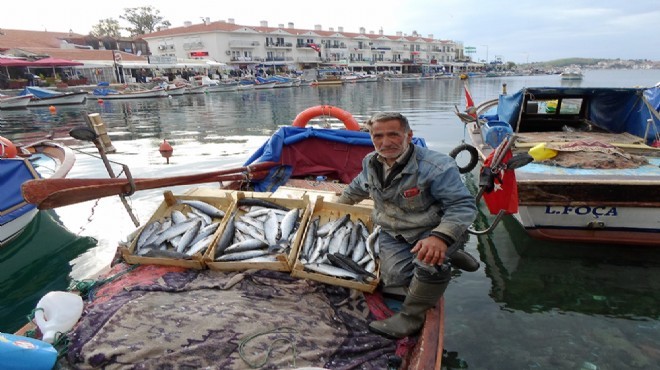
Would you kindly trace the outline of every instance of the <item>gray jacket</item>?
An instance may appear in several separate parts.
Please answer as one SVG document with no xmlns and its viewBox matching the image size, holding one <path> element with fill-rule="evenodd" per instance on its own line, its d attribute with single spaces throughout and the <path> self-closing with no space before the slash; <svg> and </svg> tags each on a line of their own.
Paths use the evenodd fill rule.
<svg viewBox="0 0 660 370">
<path fill-rule="evenodd" d="M 354 204 L 368 197 L 373 198 L 375 206 L 372 214 L 375 224 L 381 225 L 382 229 L 394 237 L 400 236 L 410 243 L 416 242 L 421 235 L 430 231 L 437 234 L 450 243 L 458 240 L 476 218 L 476 206 L 475 199 L 461 180 L 458 168 L 454 160 L 449 156 L 411 144 L 413 151 L 403 169 L 392 178 L 387 186 L 383 186 L 379 174 L 383 165 L 376 159 L 376 152 L 369 153 L 363 160 L 363 170 L 347 187 L 339 199 L 339 203 Z"/>
</svg>

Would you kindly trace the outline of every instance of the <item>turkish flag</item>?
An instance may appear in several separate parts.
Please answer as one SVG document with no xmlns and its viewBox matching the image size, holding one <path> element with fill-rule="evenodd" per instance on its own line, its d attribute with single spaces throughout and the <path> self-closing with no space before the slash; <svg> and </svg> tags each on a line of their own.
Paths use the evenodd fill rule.
<svg viewBox="0 0 660 370">
<path fill-rule="evenodd" d="M 484 191 L 483 197 L 488 207 L 490 213 L 494 215 L 498 214 L 500 210 L 504 210 L 508 214 L 514 214 L 518 212 L 518 193 L 515 173 L 513 169 L 507 169 L 493 174 L 493 184 L 492 189 Z M 485 168 L 489 169 L 492 162 L 495 151 L 493 151 L 486 159 L 482 168 L 482 175 Z M 510 149 L 504 156 L 501 163 L 505 163 L 513 156 Z"/>
<path fill-rule="evenodd" d="M 475 118 L 477 118 L 476 110 L 475 109 L 471 109 L 469 108 L 474 108 L 474 102 L 471 96 L 471 94 L 467 85 L 465 82 L 464 87 L 466 98 L 466 112 L 471 116 Z"/>
</svg>

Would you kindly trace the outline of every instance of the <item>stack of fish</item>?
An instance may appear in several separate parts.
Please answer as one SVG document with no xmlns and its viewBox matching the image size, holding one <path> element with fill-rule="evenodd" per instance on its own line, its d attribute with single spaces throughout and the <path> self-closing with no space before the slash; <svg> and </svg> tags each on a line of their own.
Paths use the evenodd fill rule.
<svg viewBox="0 0 660 370">
<path fill-rule="evenodd" d="M 137 239 L 135 250 L 133 254 L 148 257 L 153 257 L 189 259 L 197 253 L 203 254 L 210 244 L 222 218 L 225 216 L 225 212 L 206 202 L 199 200 L 178 200 L 179 203 L 187 205 L 188 213 L 177 210 L 173 210 L 170 215 L 145 225 Z"/>
<path fill-rule="evenodd" d="M 235 212 L 227 221 L 227 225 L 215 247 L 213 258 L 215 262 L 276 262 L 276 254 L 288 254 L 300 224 L 299 219 L 303 212 L 298 208 L 289 209 L 278 204 L 264 200 L 249 198 L 240 199 L 238 203 L 240 215 Z"/>
<path fill-rule="evenodd" d="M 302 247 L 299 258 L 304 267 L 309 270 L 336 277 L 354 279 L 365 283 L 375 279 L 376 261 L 379 251 L 378 239 L 380 231 L 380 226 L 376 226 L 370 234 L 367 227 L 359 217 L 354 223 L 350 218 L 350 214 L 346 214 L 319 227 L 320 216 L 315 217 L 309 224 Z"/>
</svg>

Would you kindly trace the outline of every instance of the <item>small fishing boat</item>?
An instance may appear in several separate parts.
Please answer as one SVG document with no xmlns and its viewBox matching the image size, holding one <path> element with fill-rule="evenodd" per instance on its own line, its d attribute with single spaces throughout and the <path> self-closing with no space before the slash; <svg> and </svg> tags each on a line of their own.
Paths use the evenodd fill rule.
<svg viewBox="0 0 660 370">
<path fill-rule="evenodd" d="M 31 94 L 20 96 L 11 96 L 5 95 L 0 93 L 0 110 L 21 109 L 26 109 L 29 103 L 33 96 Z"/>
<path fill-rule="evenodd" d="M 169 97 L 168 90 L 158 87 L 153 89 L 143 90 L 128 90 L 120 91 L 104 87 L 93 89 L 93 96 L 99 99 L 106 100 L 133 99 L 160 98 Z M 182 87 L 180 91 L 181 95 L 185 91 Z"/>
<path fill-rule="evenodd" d="M 62 92 L 39 87 L 27 86 L 18 96 L 24 96 L 31 95 L 31 98 L 28 107 L 48 106 L 55 105 L 63 105 L 84 104 L 86 101 L 88 93 L 86 91 L 68 92 Z"/>
<path fill-rule="evenodd" d="M 485 162 L 481 169 L 482 175 L 491 182 L 492 191 L 484 197 L 493 214 L 501 208 L 495 204 L 513 205 L 511 213 L 532 237 L 546 240 L 625 245 L 660 246 L 660 103 L 660 88 L 592 88 L 552 87 L 524 88 L 513 94 L 502 93 L 498 98 L 474 107 L 466 85 L 467 113 L 457 112 L 467 129 L 475 156 L 484 161 L 495 158 L 505 158 L 510 148 L 512 154 L 529 153 L 535 162 L 519 168 L 512 174 L 503 167 L 493 166 Z M 505 198 L 493 194 L 508 195 Z"/>
<path fill-rule="evenodd" d="M 275 368 L 295 367 L 352 368 L 363 366 L 371 368 L 441 369 L 444 328 L 444 299 L 440 299 L 436 307 L 427 311 L 423 329 L 418 335 L 398 340 L 389 339 L 370 332 L 367 327 L 371 320 L 385 318 L 393 313 L 386 303 L 391 301 L 376 286 L 376 282 L 361 283 L 328 276 L 318 280 L 317 274 L 298 269 L 296 274 L 286 269 L 287 259 L 268 262 L 240 262 L 228 268 L 229 262 L 203 261 L 216 251 L 206 252 L 204 260 L 193 256 L 189 259 L 148 257 L 137 254 L 138 235 L 149 226 L 144 226 L 127 238 L 132 242 L 119 248 L 123 260 L 114 265 L 108 274 L 98 279 L 108 283 L 96 290 L 95 298 L 87 303 L 80 321 L 68 335 L 68 363 L 73 366 L 164 366 L 187 363 L 194 367 L 215 367 L 238 369 L 268 365 Z M 165 193 L 165 200 L 151 219 L 156 220 L 193 200 L 202 200 L 228 211 L 232 204 L 275 204 L 301 208 L 300 229 L 293 239 L 300 242 L 309 218 L 317 211 L 330 218 L 349 214 L 370 223 L 371 206 L 369 200 L 354 206 L 332 203 L 332 198 L 360 171 L 363 157 L 374 149 L 369 133 L 364 131 L 350 113 L 336 107 L 318 106 L 301 112 L 290 126 L 282 127 L 248 158 L 243 167 L 204 174 L 156 179 L 134 179 L 134 190 L 188 184 L 226 181 L 221 188 L 200 187 L 180 196 Z M 48 208 L 115 194 L 125 194 L 126 179 L 74 179 L 77 190 L 60 188 L 59 194 L 71 194 L 54 201 L 48 195 L 39 205 Z M 345 126 L 341 129 L 319 129 L 307 126 L 309 120 L 320 113 L 342 120 Z M 286 349 L 271 352 L 270 345 L 277 342 L 286 343 Z M 426 146 L 422 138 L 413 138 L 414 145 Z M 228 225 L 218 226 L 219 234 L 225 235 Z M 44 187 L 30 185 L 38 192 Z M 299 247 L 293 257 L 298 259 Z M 233 212 L 245 212 L 235 207 Z M 87 180 L 91 187 L 83 186 Z"/>
<path fill-rule="evenodd" d="M 0 136 L 0 187 L 2 191 L 0 195 L 0 247 L 6 245 L 14 238 L 19 235 L 35 216 L 38 211 L 36 206 L 26 202 L 21 193 L 21 185 L 26 181 L 39 178 L 65 178 L 75 161 L 75 155 L 70 148 L 51 141 L 44 140 L 31 144 L 16 146 L 7 139 Z"/>
<path fill-rule="evenodd" d="M 560 75 L 562 81 L 578 81 L 583 79 L 583 74 L 579 69 L 571 68 L 566 68 Z"/>
</svg>

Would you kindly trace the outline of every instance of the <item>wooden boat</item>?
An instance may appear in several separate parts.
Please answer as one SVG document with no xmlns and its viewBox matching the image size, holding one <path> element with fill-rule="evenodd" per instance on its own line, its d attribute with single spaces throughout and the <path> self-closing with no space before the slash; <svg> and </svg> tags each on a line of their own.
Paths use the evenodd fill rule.
<svg viewBox="0 0 660 370">
<path fill-rule="evenodd" d="M 6 245 L 14 238 L 19 235 L 35 216 L 38 211 L 36 206 L 26 202 L 21 193 L 21 185 L 26 181 L 38 178 L 64 178 L 75 162 L 75 156 L 71 148 L 46 140 L 22 146 L 16 146 L 14 150 L 8 149 L 12 144 L 7 139 L 0 137 L 4 150 L 0 152 L 5 154 L 0 155 L 0 186 L 3 190 L 0 196 L 0 247 Z"/>
<path fill-rule="evenodd" d="M 236 91 L 238 87 L 238 82 L 234 81 L 230 81 L 232 82 L 221 82 L 217 84 L 213 85 L 210 85 L 206 86 L 206 92 L 210 93 L 221 92 L 227 92 Z"/>
<path fill-rule="evenodd" d="M 311 82 L 310 81 L 310 86 L 336 86 L 341 85 L 345 82 L 344 81 L 341 77 L 337 75 L 326 74 L 321 77 Z"/>
<path fill-rule="evenodd" d="M 463 113 L 458 114 L 467 127 L 473 145 L 482 161 L 504 142 L 512 142 L 513 154 L 529 152 L 536 161 L 515 170 L 519 209 L 513 216 L 532 237 L 549 240 L 631 245 L 659 246 L 660 234 L 660 117 L 660 88 L 525 88 L 511 95 L 504 93 L 497 100 L 493 100 L 476 107 L 479 121 Z M 466 99 L 472 101 L 466 88 Z"/>
<path fill-rule="evenodd" d="M 33 96 L 31 94 L 20 96 L 11 96 L 0 94 L 0 110 L 21 109 L 26 109 L 31 100 Z"/>
<path fill-rule="evenodd" d="M 88 93 L 86 91 L 70 92 L 63 92 L 32 86 L 28 86 L 18 95 L 21 96 L 32 95 L 31 99 L 27 107 L 59 105 L 85 104 Z"/>
<path fill-rule="evenodd" d="M 145 366 L 190 363 L 197 367 L 247 368 L 254 356 L 243 349 L 251 339 L 266 335 L 269 341 L 292 343 L 294 350 L 291 356 L 278 350 L 276 359 L 266 353 L 266 360 L 272 367 L 313 366 L 329 368 L 367 366 L 372 368 L 441 369 L 444 329 L 443 300 L 427 312 L 424 326 L 418 336 L 394 341 L 370 332 L 366 328 L 370 321 L 391 314 L 380 292 L 368 293 L 317 281 L 293 277 L 288 271 L 274 271 L 253 265 L 247 270 L 220 269 L 200 270 L 181 267 L 196 264 L 195 260 L 165 261 L 162 265 L 146 264 L 131 268 L 124 262 L 116 264 L 108 275 L 100 278 L 108 283 L 96 291 L 96 300 L 87 304 L 82 318 L 69 336 L 69 359 L 73 366 L 80 364 L 111 367 L 119 363 Z M 374 149 L 369 134 L 358 130 L 282 127 L 245 162 L 247 167 L 177 178 L 135 180 L 136 190 L 180 184 L 185 177 L 186 183 L 199 183 L 226 179 L 235 172 L 242 180 L 228 182 L 221 188 L 198 188 L 184 195 L 229 204 L 223 194 L 233 190 L 248 191 L 254 197 L 291 204 L 303 201 L 305 193 L 314 193 L 329 199 L 360 171 L 363 156 Z M 178 290 L 152 296 L 148 291 L 158 290 L 177 281 Z M 172 203 L 166 200 L 153 217 L 157 217 Z M 124 186 L 126 182 L 112 179 L 101 183 Z M 120 253 L 127 262 L 132 253 L 125 247 Z M 370 210 L 367 202 L 358 208 L 368 215 Z M 153 332 L 168 339 L 150 340 Z M 426 145 L 422 139 L 414 138 L 415 145 Z M 149 308 L 133 306 L 146 301 Z M 271 168 L 265 176 L 258 168 Z M 84 179 L 76 179 L 76 185 L 81 185 Z M 128 315 L 126 303 L 133 307 Z M 335 107 L 331 112 L 345 112 Z M 163 298 L 161 304 L 151 300 Z M 164 309 L 153 310 L 154 304 Z M 28 326 L 18 332 L 24 333 Z"/>
<path fill-rule="evenodd" d="M 93 90 L 93 94 L 96 98 L 104 100 L 134 99 L 155 98 L 161 98 L 168 97 L 168 91 L 163 88 L 157 88 L 146 90 L 136 90 L 128 91 L 130 90 L 118 91 L 113 89 L 105 88 L 98 88 Z M 183 93 L 184 89 L 181 89 L 180 93 Z"/>
</svg>

